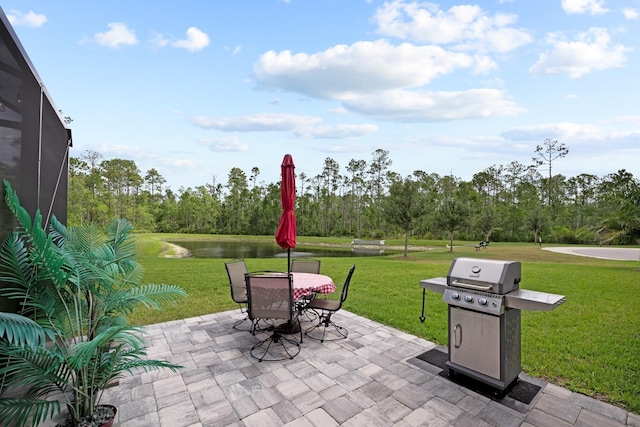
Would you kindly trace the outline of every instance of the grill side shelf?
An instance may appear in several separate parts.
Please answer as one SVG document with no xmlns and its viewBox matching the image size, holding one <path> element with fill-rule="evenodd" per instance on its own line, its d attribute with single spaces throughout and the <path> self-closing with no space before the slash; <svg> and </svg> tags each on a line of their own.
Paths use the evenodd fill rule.
<svg viewBox="0 0 640 427">
<path fill-rule="evenodd" d="M 431 291 L 443 294 L 447 286 L 446 278 L 440 277 L 426 280 L 421 280 L 420 284 L 423 290 L 422 295 L 422 310 L 420 319 L 423 324 L 426 318 L 424 313 L 425 309 L 425 294 L 427 289 Z"/>
<path fill-rule="evenodd" d="M 420 283 L 421 287 L 424 289 L 443 294 L 447 286 L 447 279 L 444 277 L 437 277 L 439 278 L 434 278 L 426 280 L 421 280 Z"/>
<path fill-rule="evenodd" d="M 552 311 L 565 302 L 565 296 L 561 295 L 541 292 L 521 289 L 505 294 L 505 305 L 510 308 L 515 308 L 523 310 L 542 311 Z"/>
</svg>

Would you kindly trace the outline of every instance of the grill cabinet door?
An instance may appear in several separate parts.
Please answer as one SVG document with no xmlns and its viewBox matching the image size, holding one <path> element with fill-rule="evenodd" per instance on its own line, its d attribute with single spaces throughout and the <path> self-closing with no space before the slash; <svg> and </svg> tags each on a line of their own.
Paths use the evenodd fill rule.
<svg viewBox="0 0 640 427">
<path fill-rule="evenodd" d="M 467 310 L 449 305 L 450 320 L 449 325 L 449 347 L 450 361 L 456 364 L 496 379 L 500 380 L 500 317 Z"/>
</svg>

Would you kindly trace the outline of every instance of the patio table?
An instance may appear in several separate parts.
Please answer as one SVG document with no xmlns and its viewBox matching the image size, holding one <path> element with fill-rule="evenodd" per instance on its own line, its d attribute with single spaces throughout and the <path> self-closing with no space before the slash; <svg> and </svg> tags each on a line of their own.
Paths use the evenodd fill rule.
<svg viewBox="0 0 640 427">
<path fill-rule="evenodd" d="M 303 310 L 306 303 L 305 299 L 317 293 L 328 294 L 335 292 L 336 286 L 332 279 L 328 276 L 320 274 L 296 272 L 291 272 L 293 292 L 293 300 L 297 302 L 297 310 Z M 300 331 L 299 324 L 287 321 L 277 327 L 278 331 L 285 334 L 294 334 Z"/>
<path fill-rule="evenodd" d="M 314 293 L 329 294 L 335 292 L 336 286 L 332 279 L 328 276 L 320 274 L 296 272 L 292 272 L 293 295 L 293 299 L 297 301 L 314 294 Z"/>
</svg>

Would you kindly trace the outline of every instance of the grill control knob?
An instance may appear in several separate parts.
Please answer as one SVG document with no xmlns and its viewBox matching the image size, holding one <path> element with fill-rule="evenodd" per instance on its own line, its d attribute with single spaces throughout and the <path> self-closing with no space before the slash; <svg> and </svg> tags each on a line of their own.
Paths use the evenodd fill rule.
<svg viewBox="0 0 640 427">
<path fill-rule="evenodd" d="M 470 303 L 473 302 L 473 297 L 469 295 L 468 295 L 464 297 L 465 301 Z"/>
<path fill-rule="evenodd" d="M 460 295 L 456 292 L 453 292 L 451 295 L 453 299 L 457 300 L 460 299 Z"/>
<path fill-rule="evenodd" d="M 484 306 L 487 305 L 487 300 L 484 298 L 479 298 L 478 302 L 479 304 Z"/>
</svg>

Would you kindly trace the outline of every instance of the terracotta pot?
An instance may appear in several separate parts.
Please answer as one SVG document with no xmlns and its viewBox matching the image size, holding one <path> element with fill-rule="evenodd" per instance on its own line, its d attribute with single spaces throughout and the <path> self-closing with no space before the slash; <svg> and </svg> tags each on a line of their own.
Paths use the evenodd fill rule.
<svg viewBox="0 0 640 427">
<path fill-rule="evenodd" d="M 117 414 L 117 407 L 116 407 L 112 405 L 108 405 L 104 404 L 106 405 L 100 405 L 100 406 L 112 408 L 113 412 L 113 417 L 108 420 L 107 422 L 103 423 L 101 427 L 112 427 L 114 423 L 115 418 Z"/>
<path fill-rule="evenodd" d="M 112 410 L 113 414 L 111 418 L 101 424 L 100 427 L 112 427 L 114 423 L 115 418 L 117 414 L 117 407 L 111 405 L 105 404 L 101 404 L 96 407 L 96 409 L 103 408 L 109 408 Z M 74 425 L 69 415 L 64 420 L 56 425 L 56 427 L 68 427 Z"/>
</svg>

